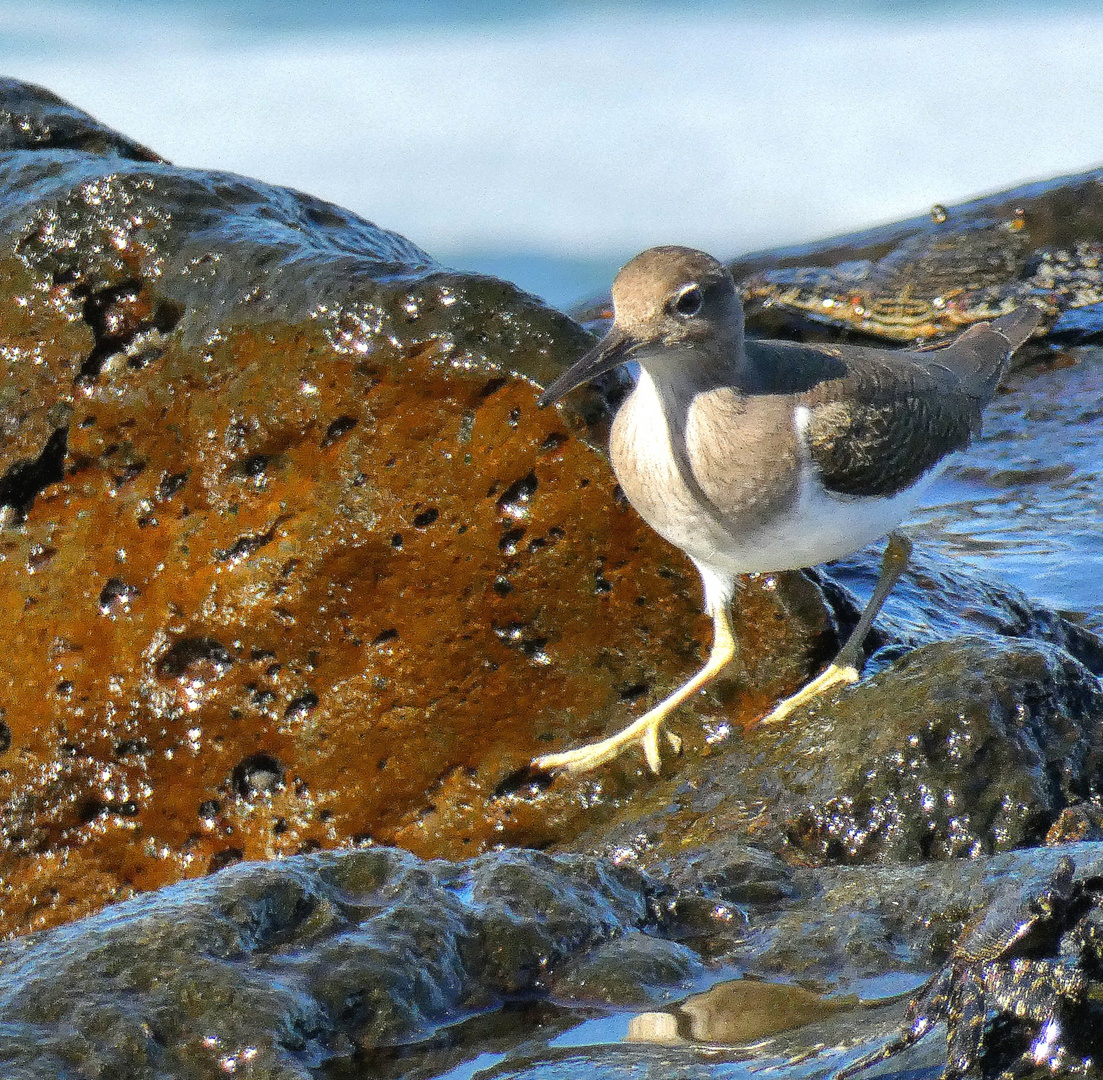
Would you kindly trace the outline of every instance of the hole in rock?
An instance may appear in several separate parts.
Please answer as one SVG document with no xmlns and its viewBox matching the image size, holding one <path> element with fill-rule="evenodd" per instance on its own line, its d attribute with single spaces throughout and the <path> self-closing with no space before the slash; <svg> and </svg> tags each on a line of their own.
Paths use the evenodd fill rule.
<svg viewBox="0 0 1103 1080">
<path fill-rule="evenodd" d="M 64 477 L 63 464 L 67 449 L 68 428 L 59 428 L 54 431 L 35 460 L 14 463 L 0 478 L 0 504 L 12 507 L 16 515 L 17 523 L 21 523 L 26 517 L 37 495 L 50 484 L 60 482 Z"/>
</svg>

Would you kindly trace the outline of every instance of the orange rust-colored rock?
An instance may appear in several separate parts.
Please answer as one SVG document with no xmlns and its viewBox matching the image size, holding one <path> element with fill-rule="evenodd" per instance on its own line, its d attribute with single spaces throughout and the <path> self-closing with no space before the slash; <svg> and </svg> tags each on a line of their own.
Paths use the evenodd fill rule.
<svg viewBox="0 0 1103 1080">
<path fill-rule="evenodd" d="M 501 282 L 443 272 L 407 242 L 313 199 L 237 178 L 46 147 L 11 151 L 0 164 L 0 350 L 7 438 L 0 452 L 0 607 L 5 661 L 0 671 L 0 933 L 21 933 L 68 920 L 118 897 L 245 860 L 364 841 L 397 843 L 423 855 L 466 856 L 499 844 L 561 843 L 649 790 L 639 762 L 629 759 L 592 780 L 506 796 L 499 789 L 536 754 L 620 724 L 697 665 L 708 636 L 693 570 L 618 498 L 607 465 L 555 411 L 538 412 L 534 384 L 576 356 L 587 340 L 576 325 Z M 794 629 L 770 580 L 749 587 L 741 620 L 749 629 L 744 720 L 802 680 L 825 628 L 822 609 Z M 689 750 L 701 747 L 699 710 L 685 710 Z"/>
</svg>

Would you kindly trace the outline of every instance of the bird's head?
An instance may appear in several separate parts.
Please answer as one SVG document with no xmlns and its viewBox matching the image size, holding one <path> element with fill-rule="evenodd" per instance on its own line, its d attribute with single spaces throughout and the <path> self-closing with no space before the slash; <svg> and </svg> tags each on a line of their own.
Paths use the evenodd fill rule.
<svg viewBox="0 0 1103 1080">
<path fill-rule="evenodd" d="M 702 251 L 678 246 L 653 247 L 632 258 L 618 273 L 613 283 L 614 323 L 604 338 L 545 389 L 539 405 L 550 405 L 579 385 L 629 360 L 638 360 L 647 370 L 700 365 L 733 362 L 742 345 L 743 315 L 739 293 L 726 266 Z"/>
</svg>

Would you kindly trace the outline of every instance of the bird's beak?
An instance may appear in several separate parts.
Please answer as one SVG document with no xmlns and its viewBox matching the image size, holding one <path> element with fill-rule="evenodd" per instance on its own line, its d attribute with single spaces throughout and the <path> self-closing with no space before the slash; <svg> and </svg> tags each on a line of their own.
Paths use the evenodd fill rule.
<svg viewBox="0 0 1103 1080">
<path fill-rule="evenodd" d="M 553 404 L 579 385 L 627 361 L 640 343 L 622 332 L 614 325 L 603 339 L 549 385 L 538 400 L 539 407 L 543 408 Z"/>
</svg>

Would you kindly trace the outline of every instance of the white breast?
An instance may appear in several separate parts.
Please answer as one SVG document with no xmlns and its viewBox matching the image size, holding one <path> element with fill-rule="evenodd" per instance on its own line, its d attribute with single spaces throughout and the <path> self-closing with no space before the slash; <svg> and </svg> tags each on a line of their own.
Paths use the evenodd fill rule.
<svg viewBox="0 0 1103 1080">
<path fill-rule="evenodd" d="M 611 448 L 612 463 L 619 482 L 632 505 L 656 532 L 697 560 L 730 544 L 730 532 L 687 486 L 675 459 L 663 404 L 656 386 L 646 371 L 641 370 L 637 387 L 615 418 Z"/>
</svg>

